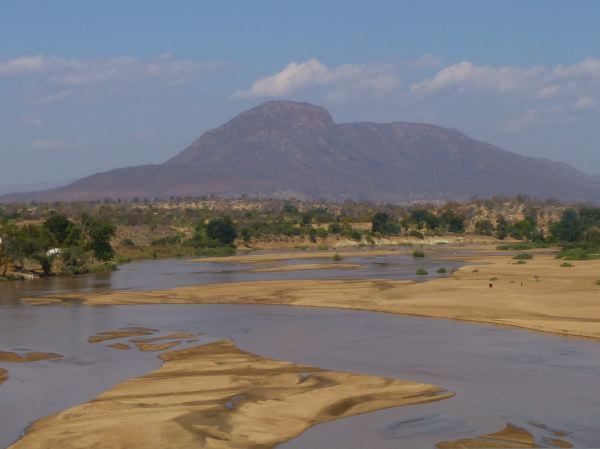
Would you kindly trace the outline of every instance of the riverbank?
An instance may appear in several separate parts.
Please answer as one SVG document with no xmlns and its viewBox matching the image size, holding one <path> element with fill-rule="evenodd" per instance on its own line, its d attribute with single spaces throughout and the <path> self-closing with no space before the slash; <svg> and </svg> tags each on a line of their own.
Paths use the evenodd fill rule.
<svg viewBox="0 0 600 449">
<path fill-rule="evenodd" d="M 38 421 L 30 427 L 23 438 L 9 449 L 45 449 L 51 447 L 70 449 L 85 447 L 169 448 L 173 449 L 194 447 L 267 449 L 298 435 L 312 425 L 381 409 L 436 401 L 451 397 L 452 393 L 432 385 L 328 370 L 265 358 L 237 349 L 231 341 L 221 341 L 162 354 L 163 366 L 150 374 L 124 382 L 87 403 Z"/>
<path fill-rule="evenodd" d="M 141 292 L 115 291 L 103 293 L 77 293 L 24 299 L 34 305 L 66 304 L 76 300 L 91 305 L 152 304 L 277 304 L 301 306 L 342 308 L 461 320 L 519 327 L 534 330 L 581 337 L 600 338 L 600 285 L 596 284 L 600 276 L 600 260 L 577 261 L 567 268 L 552 255 L 539 252 L 531 260 L 521 263 L 513 258 L 514 254 L 491 254 L 492 248 L 483 246 L 469 255 L 438 254 L 441 258 L 468 260 L 469 264 L 457 270 L 449 277 L 418 283 L 409 281 L 371 280 L 314 280 L 249 282 L 182 287 L 169 290 L 145 291 Z M 249 259 L 257 256 L 241 256 Z"/>
</svg>

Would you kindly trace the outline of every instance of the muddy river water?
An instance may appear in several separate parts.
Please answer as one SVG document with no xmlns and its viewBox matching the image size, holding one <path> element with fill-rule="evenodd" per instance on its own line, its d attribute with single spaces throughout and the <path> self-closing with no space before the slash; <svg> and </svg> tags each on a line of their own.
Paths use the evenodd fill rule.
<svg viewBox="0 0 600 449">
<path fill-rule="evenodd" d="M 11 375 L 0 388 L 0 448 L 11 444 L 36 419 L 90 399 L 119 382 L 146 373 L 160 365 L 156 354 L 109 349 L 103 344 L 89 344 L 86 339 L 97 332 L 132 325 L 152 327 L 166 333 L 181 331 L 202 334 L 200 342 L 226 338 L 233 339 L 240 348 L 268 357 L 327 368 L 433 383 L 456 393 L 452 399 L 422 405 L 390 409 L 318 425 L 280 447 L 287 449 L 344 449 L 431 448 L 441 441 L 476 436 L 499 431 L 509 422 L 529 430 L 543 446 L 554 430 L 564 432 L 575 447 L 596 447 L 600 445 L 600 343 L 513 329 L 443 320 L 364 312 L 276 306 L 210 305 L 166 305 L 95 307 L 32 307 L 18 301 L 18 297 L 49 292 L 114 288 L 153 289 L 200 283 L 282 278 L 356 277 L 401 278 L 414 277 L 415 267 L 425 263 L 431 273 L 438 266 L 452 267 L 448 262 L 416 261 L 400 255 L 360 260 L 360 270 L 325 270 L 316 272 L 248 273 L 248 266 L 169 261 L 145 262 L 126 265 L 116 273 L 69 279 L 57 279 L 0 285 L 0 351 L 45 351 L 63 354 L 65 359 L 21 364 L 0 363 Z"/>
</svg>

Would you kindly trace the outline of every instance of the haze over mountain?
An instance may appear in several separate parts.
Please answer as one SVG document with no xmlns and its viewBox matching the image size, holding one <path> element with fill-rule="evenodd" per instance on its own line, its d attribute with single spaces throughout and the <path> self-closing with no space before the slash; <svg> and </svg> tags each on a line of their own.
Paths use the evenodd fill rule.
<svg viewBox="0 0 600 449">
<path fill-rule="evenodd" d="M 76 181 L 64 187 L 40 192 L 11 194 L 0 197 L 3 202 L 28 200 L 47 201 L 92 200 L 106 198 L 167 198 L 173 196 L 258 196 L 276 196 L 406 202 L 421 200 L 465 199 L 477 196 L 528 194 L 535 197 L 579 201 L 597 201 L 600 197 L 600 180 L 584 174 L 566 164 L 519 155 L 473 139 L 456 130 L 423 123 L 350 123 L 336 124 L 325 109 L 311 104 L 286 101 L 270 101 L 244 112 L 222 126 L 204 133 L 186 149 L 163 164 L 128 167 L 97 174 Z"/>
</svg>

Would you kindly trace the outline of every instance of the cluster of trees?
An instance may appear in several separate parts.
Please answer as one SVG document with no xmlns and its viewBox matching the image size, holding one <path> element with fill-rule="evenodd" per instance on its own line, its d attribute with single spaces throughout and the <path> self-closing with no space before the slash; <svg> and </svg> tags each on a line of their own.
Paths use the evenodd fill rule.
<svg viewBox="0 0 600 449">
<path fill-rule="evenodd" d="M 583 208 L 578 211 L 574 209 L 567 209 L 563 214 L 561 220 L 552 224 L 550 230 L 553 237 L 558 241 L 571 243 L 578 242 L 585 242 L 594 246 L 600 246 L 600 208 Z"/>
<path fill-rule="evenodd" d="M 26 262 L 36 262 L 44 274 L 50 274 L 56 259 L 61 262 L 61 271 L 71 273 L 86 272 L 95 261 L 109 261 L 115 256 L 110 241 L 116 230 L 114 226 L 95 217 L 84 215 L 80 217 L 79 224 L 72 221 L 63 215 L 52 212 L 44 222 L 40 224 L 29 223 L 20 225 L 11 220 L 4 219 L 0 223 L 0 274 L 6 275 L 9 265 L 13 266 L 16 271 L 24 271 Z"/>
<path fill-rule="evenodd" d="M 442 211 L 438 216 L 428 209 L 416 209 L 411 211 L 400 220 L 394 220 L 386 212 L 379 212 L 374 215 L 372 221 L 372 233 L 380 235 L 396 235 L 400 234 L 403 228 L 410 235 L 423 238 L 422 230 L 426 230 L 431 232 L 440 234 L 445 232 L 461 234 L 465 232 L 465 217 L 453 210 L 449 209 Z"/>
<path fill-rule="evenodd" d="M 483 220 L 475 223 L 475 232 L 481 235 L 486 235 L 490 236 L 495 235 L 498 239 L 503 240 L 508 237 L 521 240 L 544 241 L 544 235 L 539 226 L 535 215 L 532 215 L 511 223 L 501 216 L 498 218 L 495 226 L 490 220 Z"/>
</svg>

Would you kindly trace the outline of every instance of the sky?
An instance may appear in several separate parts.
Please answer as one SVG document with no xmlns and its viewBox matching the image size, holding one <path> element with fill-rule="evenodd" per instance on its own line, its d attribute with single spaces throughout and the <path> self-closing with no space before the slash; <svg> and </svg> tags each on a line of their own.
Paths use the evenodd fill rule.
<svg viewBox="0 0 600 449">
<path fill-rule="evenodd" d="M 600 171 L 600 1 L 507 0 L 321 1 L 257 1 L 55 0 L 0 0 L 0 185 L 64 182 L 116 167 L 163 162 L 185 148 L 198 136 L 263 101 L 282 99 L 311 102 L 328 108 L 335 121 L 426 122 L 461 130 L 470 136 L 521 154 L 566 162 L 591 175 Z"/>
</svg>

